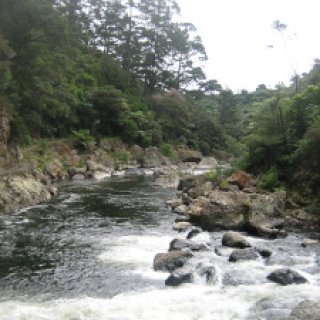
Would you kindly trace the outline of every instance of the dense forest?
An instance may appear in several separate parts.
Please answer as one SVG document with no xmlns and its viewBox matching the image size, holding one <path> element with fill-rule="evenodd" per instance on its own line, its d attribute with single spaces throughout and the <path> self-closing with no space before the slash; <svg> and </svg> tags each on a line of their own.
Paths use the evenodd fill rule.
<svg viewBox="0 0 320 320">
<path fill-rule="evenodd" d="M 313 70 L 294 80 L 294 85 L 287 87 L 280 85 L 275 89 L 269 89 L 261 83 L 254 92 L 243 91 L 238 94 L 224 88 L 215 80 L 206 78 L 202 68 L 207 57 L 205 49 L 195 27 L 190 23 L 178 22 L 179 7 L 174 0 L 0 0 L 0 112 L 10 118 L 12 130 L 11 142 L 26 145 L 39 138 L 64 138 L 73 133 L 94 136 L 98 144 L 102 136 L 117 136 L 129 145 L 138 144 L 144 147 L 168 144 L 184 144 L 207 155 L 219 153 L 233 154 L 236 160 L 234 165 L 259 176 L 259 183 L 264 187 L 271 190 L 285 186 L 319 198 L 320 181 L 320 63 L 316 59 Z"/>
</svg>

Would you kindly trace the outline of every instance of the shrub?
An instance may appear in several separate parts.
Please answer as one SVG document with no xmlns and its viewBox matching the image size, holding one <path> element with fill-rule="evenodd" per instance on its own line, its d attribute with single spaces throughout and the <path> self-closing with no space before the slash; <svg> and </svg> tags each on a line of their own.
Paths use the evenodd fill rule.
<svg viewBox="0 0 320 320">
<path fill-rule="evenodd" d="M 37 151 L 40 155 L 44 155 L 47 151 L 49 147 L 49 143 L 47 139 L 41 139 L 38 145 Z"/>
<path fill-rule="evenodd" d="M 89 130 L 82 129 L 77 131 L 72 131 L 72 143 L 75 148 L 79 151 L 82 152 L 87 151 L 92 149 L 95 143 L 95 141 L 94 137 L 91 136 Z"/>
<path fill-rule="evenodd" d="M 228 189 L 229 185 L 228 181 L 225 179 L 221 179 L 219 183 L 219 187 L 221 190 L 225 190 Z"/>
<path fill-rule="evenodd" d="M 160 148 L 160 152 L 164 155 L 168 157 L 171 157 L 173 154 L 173 150 L 171 145 L 167 143 L 165 143 L 161 145 Z"/>
<path fill-rule="evenodd" d="M 129 162 L 131 155 L 129 152 L 125 151 L 118 151 L 120 152 L 116 152 L 113 154 L 113 158 L 119 162 L 123 163 L 125 164 Z"/>
<path fill-rule="evenodd" d="M 273 167 L 258 179 L 258 183 L 257 184 L 259 188 L 265 189 L 269 191 L 273 191 L 280 186 L 280 183 L 278 179 L 278 175 L 277 171 L 275 167 Z"/>
<path fill-rule="evenodd" d="M 206 177 L 209 181 L 213 182 L 217 182 L 219 178 L 219 175 L 217 171 L 215 170 L 211 170 L 211 171 L 206 173 Z"/>
</svg>

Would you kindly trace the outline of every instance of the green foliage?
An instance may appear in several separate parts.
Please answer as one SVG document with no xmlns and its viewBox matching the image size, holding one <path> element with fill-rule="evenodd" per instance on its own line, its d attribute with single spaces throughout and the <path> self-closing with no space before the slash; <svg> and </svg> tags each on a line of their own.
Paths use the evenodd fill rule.
<svg viewBox="0 0 320 320">
<path fill-rule="evenodd" d="M 219 179 L 219 172 L 218 174 L 217 170 L 212 170 L 208 172 L 205 175 L 206 177 L 209 181 L 214 183 L 218 181 Z"/>
<path fill-rule="evenodd" d="M 273 191 L 280 186 L 280 183 L 278 177 L 278 173 L 276 169 L 277 168 L 271 167 L 266 173 L 259 177 L 257 184 L 259 188 L 265 189 L 269 191 Z"/>
<path fill-rule="evenodd" d="M 131 158 L 131 154 L 129 152 L 125 151 L 121 151 L 113 153 L 113 155 L 112 155 L 115 160 L 121 163 L 126 164 L 128 163 Z"/>
<path fill-rule="evenodd" d="M 90 151 L 93 147 L 95 145 L 95 141 L 94 137 L 91 136 L 89 130 L 81 129 L 82 130 L 74 131 L 72 133 L 72 143 L 75 148 L 79 151 L 81 152 Z"/>
<path fill-rule="evenodd" d="M 172 146 L 173 145 L 171 145 L 167 143 L 163 143 L 160 147 L 160 152 L 167 157 L 172 160 L 176 160 L 178 157 L 177 153 L 176 152 Z"/>
<path fill-rule="evenodd" d="M 227 190 L 229 186 L 229 184 L 227 180 L 225 179 L 221 179 L 219 183 L 219 188 L 222 190 Z"/>
<path fill-rule="evenodd" d="M 168 157 L 171 157 L 172 156 L 174 152 L 172 146 L 170 144 L 166 143 L 165 143 L 160 146 L 160 150 L 162 154 Z"/>
<path fill-rule="evenodd" d="M 37 148 L 37 152 L 41 155 L 45 155 L 48 150 L 49 146 L 49 141 L 46 139 L 41 139 L 38 143 Z"/>
<path fill-rule="evenodd" d="M 226 136 L 225 142 L 226 148 L 225 147 L 226 152 L 227 152 L 235 156 L 236 157 L 240 157 L 245 151 L 245 145 L 240 142 L 235 138 L 231 136 Z"/>
</svg>

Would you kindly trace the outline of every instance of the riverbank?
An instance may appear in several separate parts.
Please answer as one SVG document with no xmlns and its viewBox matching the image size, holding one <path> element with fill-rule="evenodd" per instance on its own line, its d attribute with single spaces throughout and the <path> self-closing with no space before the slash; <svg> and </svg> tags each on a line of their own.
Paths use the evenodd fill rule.
<svg viewBox="0 0 320 320">
<path fill-rule="evenodd" d="M 220 164 L 213 158 L 205 158 L 197 151 L 191 150 L 183 146 L 178 146 L 174 151 L 170 150 L 169 156 L 159 149 L 154 147 L 143 148 L 136 145 L 129 147 L 117 139 L 104 139 L 99 147 L 92 146 L 89 150 L 80 152 L 65 141 L 41 141 L 35 145 L 19 150 L 19 160 L 14 161 L 12 165 L 1 171 L 0 194 L 0 213 L 11 213 L 28 206 L 37 204 L 48 200 L 58 192 L 57 184 L 64 181 L 82 181 L 88 179 L 99 180 L 122 175 L 154 176 L 155 184 L 167 187 L 177 187 L 180 178 L 188 174 L 196 174 L 217 168 Z"/>
</svg>

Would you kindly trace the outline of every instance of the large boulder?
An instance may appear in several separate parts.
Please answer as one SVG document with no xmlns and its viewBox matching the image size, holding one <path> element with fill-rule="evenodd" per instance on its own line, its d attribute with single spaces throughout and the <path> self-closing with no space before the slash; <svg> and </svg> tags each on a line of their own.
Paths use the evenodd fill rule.
<svg viewBox="0 0 320 320">
<path fill-rule="evenodd" d="M 182 251 L 173 251 L 166 253 L 159 253 L 155 256 L 154 261 L 154 270 L 159 271 L 167 271 L 171 272 L 176 269 L 181 267 L 186 263 L 188 259 L 192 257 L 193 255 L 190 250 L 184 250 Z"/>
<path fill-rule="evenodd" d="M 248 208 L 247 204 L 249 201 L 249 197 L 245 194 L 238 192 L 223 192 L 215 189 L 214 191 L 210 192 L 207 197 L 200 197 L 193 202 L 193 206 L 198 210 L 189 210 L 188 213 L 202 228 L 207 230 L 226 229 L 239 229 L 246 219 L 246 215 L 248 212 Z"/>
<path fill-rule="evenodd" d="M 240 234 L 236 232 L 226 232 L 223 236 L 222 241 L 222 245 L 225 246 L 243 249 L 249 247 L 251 247 L 250 243 Z"/>
<path fill-rule="evenodd" d="M 318 303 L 308 300 L 305 300 L 301 302 L 300 302 L 292 311 L 288 319 L 289 320 L 319 320 L 320 318 L 320 305 L 319 301 Z"/>
<path fill-rule="evenodd" d="M 284 212 L 286 200 L 286 191 L 280 191 L 268 194 L 254 194 L 250 195 L 250 221 L 256 223 L 265 225 L 269 224 L 272 220 L 284 218 Z"/>
<path fill-rule="evenodd" d="M 239 191 L 224 191 L 216 189 L 212 191 L 212 186 L 207 186 L 205 182 L 202 186 L 198 185 L 202 179 L 192 180 L 188 178 L 180 182 L 180 189 L 184 189 L 193 198 L 191 203 L 188 207 L 187 214 L 191 216 L 195 222 L 207 230 L 226 229 L 234 230 L 243 228 L 247 222 L 253 225 L 260 225 L 266 228 L 257 230 L 257 233 L 266 234 L 276 233 L 269 238 L 276 238 L 278 235 L 281 236 L 281 232 L 274 230 L 270 232 L 267 225 L 272 225 L 272 221 L 278 220 L 283 217 L 285 201 L 285 192 L 277 192 L 270 194 L 252 194 Z"/>
<path fill-rule="evenodd" d="M 288 268 L 280 268 L 282 269 L 278 269 L 271 273 L 267 276 L 267 279 L 282 285 L 298 284 L 302 284 L 307 282 L 307 279 L 297 272 Z"/>
</svg>

